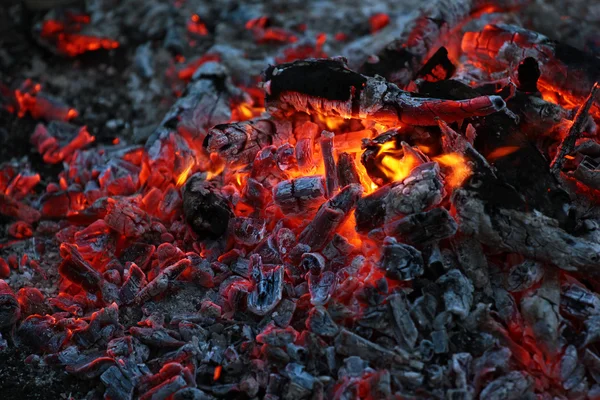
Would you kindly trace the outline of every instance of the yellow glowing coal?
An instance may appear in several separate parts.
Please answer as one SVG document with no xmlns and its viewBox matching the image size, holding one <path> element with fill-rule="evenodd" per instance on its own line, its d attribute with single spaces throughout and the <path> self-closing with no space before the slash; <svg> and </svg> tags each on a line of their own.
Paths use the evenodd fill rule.
<svg viewBox="0 0 600 400">
<path fill-rule="evenodd" d="M 446 172 L 446 176 L 445 180 L 447 185 L 452 189 L 460 187 L 463 183 L 472 173 L 472 171 L 467 161 L 461 154 L 455 153 L 448 153 L 433 158 L 434 161 L 438 162 L 441 166 L 445 167 Z"/>
</svg>

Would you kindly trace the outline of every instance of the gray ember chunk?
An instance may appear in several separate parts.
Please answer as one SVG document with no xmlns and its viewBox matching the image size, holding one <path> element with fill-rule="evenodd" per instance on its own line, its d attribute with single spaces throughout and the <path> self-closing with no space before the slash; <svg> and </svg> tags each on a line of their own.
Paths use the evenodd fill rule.
<svg viewBox="0 0 600 400">
<path fill-rule="evenodd" d="M 595 293 L 582 286 L 573 284 L 566 284 L 561 286 L 561 298 L 560 302 L 561 310 L 570 316 L 580 319 L 585 319 L 593 315 L 600 315 L 600 297 Z"/>
<path fill-rule="evenodd" d="M 533 260 L 527 260 L 522 263 L 516 265 L 511 268 L 506 279 L 506 289 L 511 292 L 516 291 L 520 291 L 528 289 L 541 280 L 544 273 L 542 266 L 542 264 Z"/>
<path fill-rule="evenodd" d="M 315 333 L 321 336 L 326 337 L 334 337 L 338 333 L 339 329 L 325 308 L 321 306 L 316 306 L 310 311 L 308 319 L 306 321 L 306 327 Z"/>
<path fill-rule="evenodd" d="M 133 376 L 131 376 L 124 368 L 120 368 L 115 365 L 109 368 L 102 374 L 100 378 L 102 382 L 106 387 L 105 396 L 112 399 L 119 400 L 124 400 L 133 399 L 134 384 L 132 381 Z"/>
<path fill-rule="evenodd" d="M 173 400 L 212 400 L 216 398 L 207 394 L 201 390 L 197 388 L 187 387 L 189 388 L 184 388 L 180 390 L 173 395 Z"/>
<path fill-rule="evenodd" d="M 439 278 L 437 282 L 439 284 L 444 288 L 443 297 L 446 310 L 454 314 L 462 319 L 466 318 L 471 308 L 473 301 L 473 293 L 474 289 L 472 284 L 469 279 L 464 276 L 459 270 L 454 269 Z"/>
<path fill-rule="evenodd" d="M 458 226 L 456 222 L 445 208 L 438 207 L 428 211 L 411 214 L 399 220 L 384 225 L 384 230 L 387 235 L 399 238 L 411 244 L 425 244 L 437 241 L 451 237 L 457 232 Z"/>
<path fill-rule="evenodd" d="M 409 313 L 409 305 L 406 299 L 400 294 L 395 294 L 388 297 L 388 303 L 391 310 L 394 322 L 394 333 L 399 344 L 407 350 L 411 350 L 415 347 L 418 336 L 418 331 Z"/>
<path fill-rule="evenodd" d="M 203 237 L 217 238 L 223 234 L 227 230 L 229 219 L 233 217 L 233 213 L 230 204 L 213 183 L 207 181 L 199 174 L 193 174 L 187 181 L 183 188 L 183 211 L 186 220 L 197 234 Z"/>
<path fill-rule="evenodd" d="M 271 315 L 271 317 L 276 325 L 281 328 L 286 328 L 290 323 L 292 319 L 294 312 L 296 308 L 296 303 L 292 301 L 287 299 L 283 299 L 279 304 Z"/>
<path fill-rule="evenodd" d="M 264 315 L 274 309 L 281 300 L 283 293 L 283 281 L 284 269 L 281 265 L 268 270 L 263 269 L 261 257 L 255 254 L 250 257 L 250 272 L 252 280 L 254 284 L 254 289 L 249 294 L 247 300 L 248 309 L 252 312 L 258 315 Z"/>
<path fill-rule="evenodd" d="M 343 328 L 335 339 L 335 345 L 337 353 L 346 356 L 357 356 L 376 364 L 386 364 L 390 362 L 398 361 L 400 362 L 404 361 L 400 355 L 385 348 Z"/>
<path fill-rule="evenodd" d="M 420 251 L 411 246 L 402 243 L 398 243 L 396 239 L 388 236 L 384 241 L 383 245 L 382 258 L 377 266 L 385 272 L 386 277 L 397 280 L 411 280 L 423 274 L 424 270 L 423 258 Z"/>
<path fill-rule="evenodd" d="M 533 392 L 533 380 L 524 373 L 519 371 L 513 371 L 508 374 L 497 379 L 489 383 L 482 391 L 480 395 L 480 399 L 493 400 L 532 400 L 536 398 Z"/>
<path fill-rule="evenodd" d="M 433 295 L 429 294 L 424 294 L 415 301 L 410 311 L 411 316 L 415 322 L 418 326 L 420 330 L 426 331 L 431 330 L 432 326 L 436 313 L 438 303 L 436 299 Z"/>
</svg>

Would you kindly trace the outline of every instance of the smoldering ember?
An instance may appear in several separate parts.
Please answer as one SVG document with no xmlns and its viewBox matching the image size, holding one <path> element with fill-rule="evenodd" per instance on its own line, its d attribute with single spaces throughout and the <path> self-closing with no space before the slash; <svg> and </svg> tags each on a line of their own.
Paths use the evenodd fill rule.
<svg viewBox="0 0 600 400">
<path fill-rule="evenodd" d="M 0 9 L 0 399 L 457 399 L 600 399 L 600 93 L 600 8 L 596 2 L 555 0 L 317 1 L 6 0 Z"/>
</svg>

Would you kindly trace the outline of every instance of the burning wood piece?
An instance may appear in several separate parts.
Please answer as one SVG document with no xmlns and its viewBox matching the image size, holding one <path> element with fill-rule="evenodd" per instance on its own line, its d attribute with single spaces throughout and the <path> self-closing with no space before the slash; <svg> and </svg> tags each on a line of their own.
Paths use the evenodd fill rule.
<svg viewBox="0 0 600 400">
<path fill-rule="evenodd" d="M 595 96 L 600 86 L 597 81 L 594 85 L 583 106 L 580 107 L 575 116 L 572 124 L 567 135 L 561 143 L 557 153 L 551 164 L 551 171 L 555 174 L 559 174 L 565 161 L 565 157 L 571 153 L 572 153 L 575 147 L 576 141 L 581 134 L 586 123 L 589 111 L 595 99 Z M 599 77 L 600 79 L 600 62 L 599 64 Z"/>
<path fill-rule="evenodd" d="M 382 134 L 372 140 L 365 141 L 365 149 L 361 157 L 361 162 L 364 166 L 371 180 L 378 185 L 381 186 L 394 181 L 404 179 L 415 166 L 425 163 L 430 161 L 429 158 L 418 149 L 410 146 L 404 141 L 400 142 L 400 149 L 397 148 L 397 139 L 398 132 L 394 130 Z"/>
<path fill-rule="evenodd" d="M 512 0 L 496 2 L 474 0 L 466 1 L 444 0 L 433 4 L 429 4 L 423 8 L 406 37 L 395 40 L 387 45 L 383 50 L 362 65 L 361 72 L 371 76 L 380 75 L 402 87 L 408 84 L 423 65 L 428 58 L 435 54 L 438 48 L 451 38 L 453 33 L 470 20 L 472 15 L 482 12 L 489 12 L 488 7 L 497 10 L 517 8 L 526 4 L 528 0 Z"/>
<path fill-rule="evenodd" d="M 150 299 L 167 291 L 172 285 L 179 275 L 191 265 L 191 261 L 188 259 L 183 259 L 164 269 L 135 296 L 134 301 L 137 305 L 142 304 Z"/>
<path fill-rule="evenodd" d="M 182 96 L 174 103 L 161 122 L 159 128 L 175 129 L 191 142 L 194 142 L 201 146 L 210 128 L 216 125 L 225 123 L 231 120 L 231 103 L 252 102 L 244 92 L 233 84 L 226 68 L 221 64 L 214 62 L 207 62 L 198 68 L 194 73 Z"/>
<path fill-rule="evenodd" d="M 90 135 L 85 126 L 80 127 L 64 122 L 54 121 L 47 125 L 41 124 L 37 125 L 30 139 L 31 143 L 36 147 L 46 163 L 58 163 L 62 161 L 69 161 L 74 153 L 94 141 L 94 137 Z"/>
<path fill-rule="evenodd" d="M 274 201 L 281 209 L 284 214 L 289 215 L 295 215 L 313 211 L 317 209 L 325 200 L 326 189 L 324 180 L 322 176 L 308 176 L 280 182 L 273 190 L 273 197 Z"/>
<path fill-rule="evenodd" d="M 445 239 L 451 237 L 457 232 L 458 226 L 456 222 L 445 208 L 440 207 L 424 212 L 411 214 L 396 221 L 385 224 L 383 228 L 386 235 L 393 236 L 407 243 L 415 245 L 416 244 L 423 245 Z"/>
<path fill-rule="evenodd" d="M 332 117 L 357 118 L 376 121 L 385 125 L 407 124 L 412 125 L 437 125 L 437 118 L 442 118 L 449 123 L 471 117 L 488 115 L 504 109 L 504 101 L 498 96 L 482 96 L 466 100 L 449 100 L 422 98 L 401 90 L 395 85 L 379 77 L 372 78 L 361 75 L 350 70 L 343 59 L 322 59 L 301 61 L 269 67 L 265 73 L 265 81 L 267 110 L 274 116 L 287 116 L 297 112 L 307 112 Z M 325 87 L 321 82 L 330 82 Z"/>
<path fill-rule="evenodd" d="M 404 180 L 391 183 L 362 198 L 358 201 L 355 214 L 357 232 L 365 233 L 407 215 L 420 212 L 427 208 L 440 203 L 444 195 L 444 188 L 439 173 L 439 165 L 433 162 L 429 162 L 415 167 Z"/>
<path fill-rule="evenodd" d="M 393 237 L 388 237 L 383 241 L 382 256 L 378 266 L 379 268 L 384 271 L 387 278 L 404 281 L 413 279 L 423 274 L 424 270 L 423 259 L 421 253 L 413 247 L 402 243 L 398 243 Z"/>
<path fill-rule="evenodd" d="M 575 170 L 571 175 L 576 179 L 587 186 L 593 189 L 600 190 L 600 163 L 588 156 L 584 156 L 582 160 L 579 164 Z"/>
<path fill-rule="evenodd" d="M 183 189 L 183 212 L 186 220 L 198 235 L 214 238 L 221 236 L 227 229 L 230 218 L 234 215 L 229 203 L 214 184 L 204 179 L 201 174 L 193 174 L 187 181 Z"/>
<path fill-rule="evenodd" d="M 146 285 L 146 277 L 143 271 L 135 264 L 131 264 L 129 268 L 127 277 L 124 283 L 121 287 L 119 293 L 119 297 L 121 304 L 127 305 L 133 303 L 138 293 L 142 287 Z"/>
<path fill-rule="evenodd" d="M 337 165 L 334 156 L 334 140 L 335 135 L 333 132 L 323 131 L 320 140 L 321 152 L 323 159 L 325 170 L 325 176 L 327 192 L 327 198 L 333 197 L 338 188 Z"/>
<path fill-rule="evenodd" d="M 596 57 L 567 45 L 553 41 L 538 33 L 513 25 L 497 24 L 499 25 L 487 25 L 481 32 L 469 32 L 464 35 L 462 42 L 462 49 L 468 56 L 497 70 L 515 70 L 524 59 L 530 57 L 537 61 L 540 72 L 539 83 L 545 88 L 581 99 L 587 95 L 589 90 L 600 78 L 600 63 Z"/>
<path fill-rule="evenodd" d="M 5 281 L 0 279 L 0 332 L 12 331 L 21 316 L 21 308 L 17 299 L 14 293 L 10 287 Z"/>
<path fill-rule="evenodd" d="M 356 168 L 354 157 L 350 154 L 344 152 L 338 155 L 337 171 L 339 186 L 342 188 L 348 185 L 353 184 L 360 184 L 360 177 Z"/>
<path fill-rule="evenodd" d="M 233 234 L 236 240 L 241 244 L 249 246 L 256 245 L 262 241 L 266 233 L 265 225 L 266 223 L 264 220 L 260 219 L 240 217 L 236 217 L 231 220 Z"/>
<path fill-rule="evenodd" d="M 247 300 L 248 309 L 256 315 L 264 315 L 273 310 L 282 299 L 283 291 L 283 282 L 284 268 L 281 266 L 277 266 L 267 271 L 263 266 L 261 257 L 257 254 L 250 255 L 250 262 L 249 271 L 253 282 L 254 288 L 249 294 Z"/>
<path fill-rule="evenodd" d="M 347 219 L 350 213 L 354 208 L 359 200 L 363 192 L 363 186 L 354 184 L 345 187 L 335 196 L 322 205 L 314 218 L 306 227 L 298 237 L 298 242 L 310 246 L 312 251 L 319 251 L 326 245 L 340 225 Z"/>
<path fill-rule="evenodd" d="M 471 192 L 464 189 L 456 189 L 452 197 L 452 201 L 455 207 L 462 232 L 468 235 L 474 235 L 482 243 L 497 251 L 506 251 L 520 254 L 528 258 L 552 264 L 568 271 L 577 271 L 595 276 L 599 274 L 598 263 L 600 259 L 600 244 L 571 235 L 558 227 L 558 222 L 537 212 L 527 213 L 521 211 L 496 207 L 491 208 L 484 205 L 483 201 Z M 537 239 L 533 241 L 526 239 L 533 237 Z"/>
<path fill-rule="evenodd" d="M 234 166 L 243 166 L 251 164 L 257 153 L 265 147 L 270 145 L 279 146 L 288 143 L 293 142 L 294 136 L 291 122 L 284 120 L 260 118 L 246 121 L 217 125 L 209 130 L 203 145 L 208 152 L 216 152 Z"/>
</svg>

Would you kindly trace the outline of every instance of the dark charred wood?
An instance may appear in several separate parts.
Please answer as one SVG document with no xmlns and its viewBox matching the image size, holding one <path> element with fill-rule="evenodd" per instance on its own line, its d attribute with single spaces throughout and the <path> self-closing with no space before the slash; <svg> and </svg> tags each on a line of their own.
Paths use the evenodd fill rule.
<svg viewBox="0 0 600 400">
<path fill-rule="evenodd" d="M 593 189 L 600 190 L 600 163 L 588 156 L 584 156 L 580 163 L 572 174 L 572 176 L 580 182 L 589 187 Z"/>
<path fill-rule="evenodd" d="M 360 199 L 357 204 L 355 215 L 356 221 L 356 231 L 366 233 L 383 225 L 407 215 L 420 212 L 429 207 L 441 202 L 444 192 L 443 184 L 439 176 L 439 168 L 438 163 L 424 163 L 414 168 L 408 177 L 401 182 L 393 182 Z"/>
<path fill-rule="evenodd" d="M 325 199 L 326 190 L 324 180 L 322 176 L 308 176 L 280 182 L 273 190 L 273 197 L 275 204 L 277 204 L 285 214 L 297 214 L 304 213 L 316 210 L 322 204 Z"/>
<path fill-rule="evenodd" d="M 409 215 L 401 219 L 384 225 L 383 229 L 386 235 L 395 237 L 407 243 L 415 245 L 422 245 L 434 242 L 451 237 L 456 233 L 458 226 L 447 210 L 442 207 L 423 212 Z"/>
<path fill-rule="evenodd" d="M 17 298 L 11 288 L 5 281 L 0 279 L 0 331 L 9 330 L 13 328 L 20 318 L 21 314 L 21 309 Z"/>
<path fill-rule="evenodd" d="M 231 103 L 240 103 L 246 100 L 244 92 L 235 86 L 229 76 L 227 69 L 220 64 L 213 62 L 208 62 L 197 69 L 182 95 L 173 105 L 164 117 L 157 130 L 148 140 L 146 147 L 150 146 L 157 138 L 159 129 L 177 130 L 191 141 L 201 145 L 211 127 L 231 120 Z"/>
<path fill-rule="evenodd" d="M 299 243 L 303 243 L 311 247 L 311 251 L 319 251 L 324 247 L 334 234 L 337 229 L 347 218 L 356 205 L 364 189 L 359 185 L 348 185 L 335 196 L 322 205 L 314 218 L 301 233 L 298 238 Z"/>
<path fill-rule="evenodd" d="M 401 86 L 408 84 L 414 77 L 416 72 L 420 69 L 427 58 L 431 57 L 438 48 L 450 40 L 453 32 L 469 21 L 471 15 L 475 14 L 490 4 L 486 1 L 466 1 L 458 2 L 454 0 L 445 0 L 434 4 L 428 5 L 423 9 L 411 28 L 403 38 L 395 40 L 389 44 L 371 61 L 365 62 L 360 71 L 372 76 L 376 74 L 384 77 Z M 527 0 L 510 0 L 493 3 L 494 7 L 501 9 L 517 8 L 527 3 Z"/>
<path fill-rule="evenodd" d="M 221 236 L 227 229 L 229 220 L 233 215 L 230 204 L 220 192 L 218 188 L 212 183 L 203 179 L 202 175 L 196 174 L 190 177 L 183 188 L 183 212 L 186 220 L 194 230 L 198 234 L 203 237 L 215 238 Z"/>
<path fill-rule="evenodd" d="M 323 131 L 320 138 L 321 156 L 322 154 L 325 169 L 326 193 L 326 197 L 330 198 L 334 196 L 339 186 L 338 183 L 337 168 L 334 156 L 334 142 L 333 142 L 335 134 L 333 132 Z"/>
<path fill-rule="evenodd" d="M 322 59 L 301 61 L 270 67 L 265 74 L 265 80 L 267 109 L 273 116 L 287 116 L 297 112 L 308 112 L 328 116 L 368 119 L 389 125 L 396 125 L 400 123 L 411 125 L 437 125 L 436 118 L 442 118 L 448 122 L 463 120 L 468 117 L 489 115 L 505 108 L 505 102 L 498 96 L 482 96 L 466 100 L 448 100 L 424 98 L 405 91 L 379 77 L 369 78 L 349 70 L 342 59 Z M 313 82 L 329 82 L 328 85 L 312 85 L 312 76 L 322 80 Z"/>
<path fill-rule="evenodd" d="M 600 78 L 600 61 L 591 54 L 582 51 L 561 43 L 553 41 L 541 34 L 513 25 L 498 24 L 488 25 L 480 32 L 469 32 L 464 35 L 462 43 L 462 50 L 469 56 L 496 70 L 516 70 L 521 62 L 527 58 L 531 58 L 537 61 L 540 71 L 539 81 L 542 85 L 568 95 L 582 99 L 589 94 L 589 90 Z"/>
<path fill-rule="evenodd" d="M 354 161 L 354 157 L 347 153 L 344 152 L 338 155 L 337 171 L 339 186 L 342 188 L 348 185 L 353 184 L 360 184 L 360 178 Z"/>
<path fill-rule="evenodd" d="M 253 120 L 217 125 L 210 129 L 204 141 L 204 148 L 210 152 L 215 152 L 219 154 L 231 164 L 237 166 L 244 166 L 252 163 L 257 153 L 265 147 L 273 145 L 280 146 L 294 139 L 292 127 L 292 123 L 287 120 L 268 119 L 262 118 Z"/>
<path fill-rule="evenodd" d="M 433 54 L 415 75 L 416 78 L 432 82 L 449 79 L 453 75 L 456 70 L 456 67 L 448 57 L 448 50 L 442 46 Z"/>
<path fill-rule="evenodd" d="M 420 251 L 409 245 L 397 242 L 394 238 L 389 237 L 384 240 L 382 251 L 382 256 L 379 262 L 378 267 L 385 272 L 386 277 L 391 279 L 404 281 L 413 279 L 423 274 L 424 270 L 423 258 Z"/>
<path fill-rule="evenodd" d="M 600 260 L 600 244 L 570 235 L 558 226 L 558 222 L 537 212 L 526 213 L 521 211 L 495 207 L 486 204 L 471 192 L 463 189 L 457 189 L 453 195 L 453 203 L 456 209 L 462 232 L 468 235 L 475 235 L 480 242 L 497 251 L 502 251 L 518 253 L 528 258 L 552 264 L 565 270 L 582 272 L 594 276 L 600 274 L 598 267 Z M 535 236 L 535 241 L 527 240 Z"/>
</svg>

